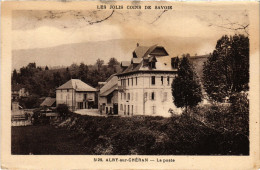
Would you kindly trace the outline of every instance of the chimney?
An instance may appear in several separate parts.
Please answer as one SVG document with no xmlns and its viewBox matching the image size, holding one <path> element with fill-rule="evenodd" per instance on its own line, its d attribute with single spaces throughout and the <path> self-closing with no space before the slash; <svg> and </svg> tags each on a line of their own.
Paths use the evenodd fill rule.
<svg viewBox="0 0 260 170">
<path fill-rule="evenodd" d="M 137 43 L 137 47 L 139 47 L 139 43 Z"/>
</svg>

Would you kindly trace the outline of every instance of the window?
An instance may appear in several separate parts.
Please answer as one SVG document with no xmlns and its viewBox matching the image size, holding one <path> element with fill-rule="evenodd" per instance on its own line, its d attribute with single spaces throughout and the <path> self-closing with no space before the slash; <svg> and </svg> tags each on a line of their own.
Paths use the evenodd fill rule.
<svg viewBox="0 0 260 170">
<path fill-rule="evenodd" d="M 121 79 L 121 86 L 123 86 L 123 79 Z"/>
<path fill-rule="evenodd" d="M 151 68 L 156 68 L 155 63 L 156 62 L 151 62 Z"/>
<path fill-rule="evenodd" d="M 138 84 L 137 81 L 138 78 L 136 76 L 136 86 Z"/>
<path fill-rule="evenodd" d="M 69 92 L 69 89 L 67 89 L 67 92 Z"/>
<path fill-rule="evenodd" d="M 161 82 L 163 86 L 164 77 L 162 76 L 161 76 Z"/>
<path fill-rule="evenodd" d="M 87 94 L 84 94 L 84 100 L 87 100 Z"/>
<path fill-rule="evenodd" d="M 126 105 L 124 105 L 124 115 L 126 115 Z"/>
<path fill-rule="evenodd" d="M 151 79 L 151 84 L 154 85 L 155 85 L 155 76 L 152 76 Z"/>
<path fill-rule="evenodd" d="M 167 101 L 167 92 L 164 92 L 163 99 L 163 101 Z"/>
<path fill-rule="evenodd" d="M 128 87 L 129 85 L 129 77 L 128 79 Z"/>
<path fill-rule="evenodd" d="M 155 100 L 155 92 L 152 92 L 151 95 L 151 100 Z"/>
<path fill-rule="evenodd" d="M 120 104 L 120 110 L 123 111 L 123 104 Z"/>
<path fill-rule="evenodd" d="M 102 107 L 103 111 L 105 111 L 105 108 L 106 104 L 104 103 L 103 102 Z"/>
<path fill-rule="evenodd" d="M 109 95 L 107 98 L 107 103 L 110 104 L 112 100 L 112 96 Z"/>
<path fill-rule="evenodd" d="M 170 83 L 170 78 L 171 77 L 167 76 L 167 85 L 171 84 Z"/>
<path fill-rule="evenodd" d="M 156 114 L 156 106 L 152 106 L 152 114 Z"/>
<path fill-rule="evenodd" d="M 134 109 L 133 108 L 134 108 L 132 104 L 132 115 L 133 115 Z"/>
<path fill-rule="evenodd" d="M 128 93 L 127 96 L 127 100 L 130 100 L 130 93 Z"/>
<path fill-rule="evenodd" d="M 126 100 L 126 93 L 124 93 L 124 100 Z"/>
</svg>

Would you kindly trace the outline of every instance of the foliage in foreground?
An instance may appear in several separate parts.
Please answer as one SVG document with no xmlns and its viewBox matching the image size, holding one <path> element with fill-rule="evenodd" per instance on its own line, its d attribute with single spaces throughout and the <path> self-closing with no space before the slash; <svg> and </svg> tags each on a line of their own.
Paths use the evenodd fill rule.
<svg viewBox="0 0 260 170">
<path fill-rule="evenodd" d="M 187 56 L 184 55 L 179 65 L 177 77 L 173 80 L 172 87 L 172 93 L 174 101 L 174 104 L 178 107 L 185 107 L 187 111 L 187 107 L 193 107 L 197 105 L 198 103 L 202 101 L 202 93 L 200 83 L 195 71 L 192 65 L 189 61 L 188 56 L 189 58 L 189 54 L 185 55 Z"/>
<path fill-rule="evenodd" d="M 217 43 L 212 55 L 208 59 L 208 61 L 204 64 L 203 73 L 203 78 L 204 84 L 203 82 L 204 87 L 210 98 L 216 101 L 221 102 L 227 97 L 228 98 L 234 93 L 239 93 L 237 92 L 245 91 L 249 89 L 248 85 L 249 79 L 249 38 L 243 35 L 236 35 L 228 37 L 229 36 L 225 35 L 220 38 Z"/>
<path fill-rule="evenodd" d="M 248 138 L 244 135 L 227 131 L 221 132 L 206 126 L 202 123 L 188 116 L 184 115 L 172 118 L 152 117 L 141 117 L 143 116 L 129 118 L 123 117 L 95 117 L 87 116 L 73 115 L 64 121 L 54 123 L 59 127 L 66 128 L 72 130 L 72 138 L 77 138 L 80 143 L 88 148 L 85 154 L 102 154 L 125 155 L 133 154 L 146 155 L 197 155 L 213 155 L 217 154 L 228 155 L 248 155 L 249 151 L 249 143 Z"/>
</svg>

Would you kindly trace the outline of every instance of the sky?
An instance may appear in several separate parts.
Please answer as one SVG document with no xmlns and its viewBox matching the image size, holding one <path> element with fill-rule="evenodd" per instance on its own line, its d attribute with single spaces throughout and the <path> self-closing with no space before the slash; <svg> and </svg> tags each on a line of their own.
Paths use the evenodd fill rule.
<svg viewBox="0 0 260 170">
<path fill-rule="evenodd" d="M 54 48 L 66 44 L 84 43 L 114 40 L 142 39 L 147 40 L 155 38 L 163 38 L 167 43 L 167 38 L 179 37 L 179 38 L 196 40 L 200 44 L 200 48 L 196 49 L 196 54 L 203 54 L 213 52 L 216 42 L 223 34 L 228 34 L 241 33 L 229 28 L 235 28 L 249 24 L 247 6 L 245 5 L 240 5 L 236 7 L 232 6 L 225 6 L 217 8 L 214 6 L 195 7 L 186 5 L 166 11 L 160 10 L 72 10 L 21 10 L 13 11 L 12 16 L 12 51 Z M 57 63 L 41 63 L 40 61 L 39 65 L 57 65 Z M 22 65 L 16 62 L 15 68 L 20 67 L 26 64 L 24 60 Z M 23 56 L 16 55 L 13 60 Z M 95 56 L 99 58 L 105 59 L 105 56 Z M 28 57 L 28 62 L 32 60 L 32 56 Z M 72 65 L 69 60 L 65 65 Z M 92 62 L 86 64 L 93 64 L 94 59 Z M 72 48 L 71 53 L 74 53 Z M 52 56 L 55 57 L 62 57 L 60 56 Z M 35 57 L 35 62 L 38 62 Z M 105 21 L 97 22 L 101 20 Z M 100 49 L 101 47 L 96 47 Z"/>
</svg>

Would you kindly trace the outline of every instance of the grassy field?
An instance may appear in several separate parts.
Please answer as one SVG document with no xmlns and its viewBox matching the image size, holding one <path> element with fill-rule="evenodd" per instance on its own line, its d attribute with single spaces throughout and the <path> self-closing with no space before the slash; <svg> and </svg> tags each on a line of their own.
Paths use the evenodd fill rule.
<svg viewBox="0 0 260 170">
<path fill-rule="evenodd" d="M 50 125 L 40 126 L 16 127 L 12 127 L 12 154 L 88 154 L 93 155 L 97 154 L 108 155 L 249 155 L 249 143 L 248 138 L 244 135 L 233 132 L 225 131 L 219 131 L 206 126 L 201 122 L 186 116 L 180 116 L 172 118 L 152 117 L 133 117 L 129 118 L 125 117 L 101 117 L 83 116 L 74 114 L 66 119 L 54 122 Z"/>
<path fill-rule="evenodd" d="M 25 155 L 32 154 L 48 155 L 49 154 L 53 155 L 72 154 L 83 154 L 87 153 L 86 147 L 82 145 L 80 141 L 77 141 L 78 139 L 72 137 L 73 132 L 69 130 L 60 128 L 58 129 L 52 126 L 48 125 L 43 125 L 41 126 L 12 127 L 12 146 L 11 150 L 13 154 Z"/>
</svg>

